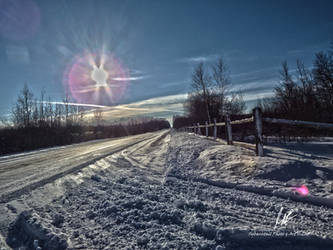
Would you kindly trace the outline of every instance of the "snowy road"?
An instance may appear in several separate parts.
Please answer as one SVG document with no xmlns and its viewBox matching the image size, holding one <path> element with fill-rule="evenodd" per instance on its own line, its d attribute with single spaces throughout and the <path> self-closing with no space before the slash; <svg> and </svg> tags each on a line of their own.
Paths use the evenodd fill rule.
<svg viewBox="0 0 333 250">
<path fill-rule="evenodd" d="M 295 158 L 295 151 L 285 151 L 282 159 L 279 149 L 271 147 L 269 155 L 261 159 L 255 156 L 253 151 L 241 147 L 231 146 L 191 134 L 163 131 L 127 139 L 128 143 L 108 151 L 113 153 L 95 160 L 79 170 L 72 172 L 22 195 L 14 197 L 0 207 L 0 220 L 1 232 L 10 247 L 16 249 L 23 245 L 29 249 L 35 249 L 34 240 L 43 249 L 217 249 L 257 250 L 262 249 L 303 249 L 333 249 L 333 208 L 290 200 L 286 197 L 277 197 L 265 191 L 267 187 L 278 190 L 287 188 L 289 181 L 279 181 L 280 176 L 289 176 L 292 182 L 302 183 L 306 181 L 312 193 L 318 184 L 317 195 L 324 195 L 328 200 L 332 190 L 320 190 L 332 182 L 330 174 L 318 173 L 316 164 L 320 164 L 319 170 L 323 171 L 331 165 L 331 158 L 310 160 L 303 157 Z M 304 174 L 304 168 L 308 169 L 305 178 L 293 170 L 281 175 L 287 169 L 301 170 Z M 99 144 L 96 148 L 108 146 Z"/>
<path fill-rule="evenodd" d="M 0 157 L 0 202 L 6 202 L 15 197 L 23 193 L 52 181 L 60 177 L 78 170 L 97 160 L 124 149 L 145 140 L 160 136 L 160 133 L 151 133 L 121 138 L 101 140 L 97 140 L 90 142 L 81 143 L 68 146 L 54 148 L 9 156 Z"/>
</svg>

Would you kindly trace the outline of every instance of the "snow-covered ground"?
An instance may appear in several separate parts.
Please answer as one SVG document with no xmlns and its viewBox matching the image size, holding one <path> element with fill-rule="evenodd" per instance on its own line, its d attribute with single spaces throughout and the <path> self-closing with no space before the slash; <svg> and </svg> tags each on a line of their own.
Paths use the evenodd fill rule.
<svg viewBox="0 0 333 250">
<path fill-rule="evenodd" d="M 311 144 L 301 145 L 269 146 L 265 147 L 266 156 L 261 158 L 255 156 L 254 152 L 249 145 L 243 144 L 244 147 L 226 145 L 222 142 L 187 133 L 172 132 L 168 134 L 163 133 L 159 136 L 148 139 L 124 150 L 99 160 L 75 173 L 63 177 L 36 189 L 29 193 L 8 202 L 1 209 L 0 220 L 8 222 L 4 237 L 10 247 L 18 249 L 23 246 L 27 249 L 200 249 L 333 249 L 333 236 L 332 171 L 333 162 L 332 151 L 325 152 L 332 147 L 322 142 L 311 150 Z M 305 184 L 311 193 L 307 196 L 301 196 L 292 189 Z M 325 153 L 317 147 L 324 148 Z"/>
<path fill-rule="evenodd" d="M 307 186 L 309 190 L 309 195 L 302 200 L 307 201 L 309 197 L 314 197 L 326 198 L 328 203 L 333 197 L 333 141 L 323 142 L 289 143 L 275 144 L 265 147 L 265 157 L 256 157 L 253 149 L 254 145 L 242 143 L 234 143 L 242 146 L 226 146 L 224 141 L 215 142 L 202 136 L 190 134 L 189 139 L 185 140 L 181 137 L 175 137 L 170 146 L 183 156 L 176 160 L 188 158 L 182 162 L 183 168 L 176 168 L 176 171 L 183 171 L 182 175 L 187 175 L 192 172 L 198 177 L 204 180 L 221 182 L 223 181 L 231 185 L 235 185 L 240 188 L 246 185 L 252 188 L 265 191 L 271 190 L 276 193 L 287 192 L 291 195 L 294 193 L 293 187 Z M 331 205 L 333 209 L 333 203 Z"/>
</svg>

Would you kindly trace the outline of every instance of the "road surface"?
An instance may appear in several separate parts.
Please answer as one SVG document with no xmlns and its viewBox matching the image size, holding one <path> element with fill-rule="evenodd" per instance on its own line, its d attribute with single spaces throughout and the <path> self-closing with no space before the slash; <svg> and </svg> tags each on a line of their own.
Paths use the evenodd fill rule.
<svg viewBox="0 0 333 250">
<path fill-rule="evenodd" d="M 165 131 L 153 133 L 147 133 L 133 136 L 118 138 L 98 140 L 65 146 L 19 154 L 8 156 L 0 157 L 0 203 L 8 202 L 11 199 L 63 176 L 75 172 L 92 163 L 107 156 L 125 149 L 140 142 L 161 136 L 161 134 L 168 133 Z"/>
</svg>

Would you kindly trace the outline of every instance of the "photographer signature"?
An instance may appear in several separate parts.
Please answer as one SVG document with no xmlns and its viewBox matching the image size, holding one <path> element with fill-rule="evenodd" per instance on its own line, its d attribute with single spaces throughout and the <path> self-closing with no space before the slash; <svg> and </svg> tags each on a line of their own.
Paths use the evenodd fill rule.
<svg viewBox="0 0 333 250">
<path fill-rule="evenodd" d="M 276 219 L 275 226 L 274 225 L 274 230 L 279 226 L 287 226 L 288 222 L 289 222 L 294 218 L 296 217 L 296 214 L 293 215 L 294 211 L 293 209 L 288 212 L 287 211 L 284 215 L 283 212 L 284 207 L 281 207 L 281 208 Z M 283 217 L 282 215 L 283 213 Z"/>
</svg>

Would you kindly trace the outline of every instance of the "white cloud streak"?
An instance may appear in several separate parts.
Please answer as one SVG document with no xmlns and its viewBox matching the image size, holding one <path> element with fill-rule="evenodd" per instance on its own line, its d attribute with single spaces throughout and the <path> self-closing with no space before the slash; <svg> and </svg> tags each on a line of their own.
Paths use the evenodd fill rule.
<svg viewBox="0 0 333 250">
<path fill-rule="evenodd" d="M 210 54 L 212 55 L 197 56 L 193 57 L 189 57 L 183 58 L 179 60 L 180 62 L 191 63 L 206 62 L 215 60 L 220 56 L 216 54 Z"/>
<path fill-rule="evenodd" d="M 183 104 L 188 94 L 180 94 L 178 95 L 172 95 L 153 98 L 148 99 L 127 104 L 118 105 L 110 107 L 103 109 L 103 119 L 107 122 L 115 122 L 124 119 L 133 118 L 135 117 L 146 116 L 164 118 L 171 120 L 173 115 L 183 115 L 184 111 L 183 108 Z M 87 117 L 93 116 L 92 112 L 91 114 L 87 114 Z"/>
<path fill-rule="evenodd" d="M 243 98 L 245 102 L 252 101 L 265 98 L 269 98 L 274 96 L 274 93 L 275 92 L 267 90 L 269 91 L 258 92 L 260 93 L 246 94 L 244 94 L 244 98 Z"/>
<path fill-rule="evenodd" d="M 78 103 L 68 102 L 53 101 L 49 102 L 50 101 L 46 101 L 40 102 L 42 101 L 36 101 L 39 103 L 49 104 L 56 105 L 61 105 L 78 106 L 86 107 L 101 108 L 110 108 L 110 106 L 101 105 L 91 104 Z"/>
<path fill-rule="evenodd" d="M 143 116 L 147 116 L 164 118 L 172 121 L 172 116 L 177 115 L 184 115 L 184 110 L 183 103 L 187 98 L 188 94 L 175 94 L 177 95 L 162 96 L 148 99 L 131 103 L 113 106 L 97 105 L 93 104 L 73 103 L 68 103 L 68 105 L 88 107 L 97 108 L 103 108 L 103 118 L 106 123 L 111 123 L 116 122 L 123 119 L 132 118 Z M 270 97 L 274 96 L 273 90 L 264 90 L 254 93 L 247 93 L 245 92 L 243 97 L 245 102 L 249 102 L 254 101 L 258 99 Z M 88 119 L 93 117 L 93 113 L 90 111 L 86 112 L 86 116 Z M 49 102 L 45 101 L 44 103 L 58 104 L 63 105 L 67 104 L 64 102 Z"/>
<path fill-rule="evenodd" d="M 145 79 L 150 77 L 150 75 L 145 75 L 143 76 L 137 76 L 121 77 L 116 77 L 112 78 L 112 80 L 119 81 L 135 81 Z"/>
</svg>

